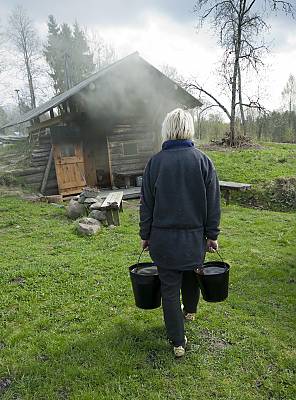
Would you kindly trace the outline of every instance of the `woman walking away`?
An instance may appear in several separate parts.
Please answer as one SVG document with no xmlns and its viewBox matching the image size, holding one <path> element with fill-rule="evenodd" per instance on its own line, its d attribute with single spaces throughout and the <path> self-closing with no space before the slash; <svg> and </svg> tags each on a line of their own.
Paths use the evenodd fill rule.
<svg viewBox="0 0 296 400">
<path fill-rule="evenodd" d="M 194 135 L 194 126 L 192 117 L 190 113 L 181 109 L 175 109 L 166 116 L 162 126 L 162 135 L 163 139 L 162 150 L 150 159 L 145 169 L 142 187 L 140 213 L 140 234 L 143 248 L 149 250 L 152 259 L 157 266 L 161 283 L 162 304 L 165 324 L 168 337 L 173 344 L 175 357 L 182 357 L 185 353 L 187 339 L 184 333 L 184 319 L 194 320 L 200 293 L 194 270 L 203 264 L 206 250 L 215 252 L 218 248 L 217 238 L 219 233 L 220 211 L 220 195 L 219 184 L 214 166 L 210 159 L 195 147 L 192 140 Z M 182 294 L 183 308 L 182 312 L 180 300 L 180 289 Z"/>
</svg>

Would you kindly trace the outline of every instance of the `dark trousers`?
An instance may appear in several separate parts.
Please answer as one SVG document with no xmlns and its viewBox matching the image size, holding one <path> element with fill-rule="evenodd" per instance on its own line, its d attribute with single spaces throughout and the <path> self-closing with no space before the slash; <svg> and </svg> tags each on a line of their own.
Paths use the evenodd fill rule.
<svg viewBox="0 0 296 400">
<path fill-rule="evenodd" d="M 194 271 L 180 271 L 167 269 L 158 267 L 158 270 L 161 283 L 162 304 L 165 324 L 168 337 L 172 342 L 176 346 L 184 345 L 184 317 L 181 309 L 180 296 L 180 289 L 182 294 L 182 299 L 185 311 L 189 313 L 195 313 L 197 309 L 197 305 L 200 297 L 200 291 Z"/>
</svg>

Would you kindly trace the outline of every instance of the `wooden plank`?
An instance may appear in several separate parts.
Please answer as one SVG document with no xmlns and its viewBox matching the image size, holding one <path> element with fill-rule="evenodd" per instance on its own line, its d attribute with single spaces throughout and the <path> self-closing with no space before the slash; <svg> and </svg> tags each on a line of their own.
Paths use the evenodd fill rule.
<svg viewBox="0 0 296 400">
<path fill-rule="evenodd" d="M 115 135 L 108 135 L 111 144 L 112 143 L 128 141 L 135 141 L 146 140 L 150 135 L 145 132 L 132 132 L 127 133 L 122 133 Z"/>
<path fill-rule="evenodd" d="M 221 189 L 234 190 L 239 190 L 239 191 L 243 190 L 247 190 L 251 188 L 251 186 L 250 184 L 235 182 L 223 181 L 219 181 L 219 184 Z"/>
<path fill-rule="evenodd" d="M 41 194 L 45 194 L 44 193 L 47 183 L 48 179 L 52 164 L 53 158 L 53 148 L 51 148 L 50 153 L 48 158 L 48 162 L 45 170 L 44 173 L 42 181 L 40 190 Z"/>
<path fill-rule="evenodd" d="M 109 140 L 107 136 L 106 138 L 107 144 L 108 160 L 109 169 L 110 179 L 111 186 L 113 189 L 114 185 L 114 179 L 113 175 L 112 166 L 110 150 Z"/>
<path fill-rule="evenodd" d="M 136 173 L 139 171 L 144 171 L 146 164 L 147 163 L 137 163 L 137 164 L 119 165 L 113 167 L 113 172 L 114 174 L 125 173 Z"/>
<path fill-rule="evenodd" d="M 23 179 L 26 184 L 31 184 L 36 183 L 40 184 L 42 182 L 43 174 L 44 173 L 39 173 L 37 174 L 24 176 Z"/>
<path fill-rule="evenodd" d="M 144 171 L 143 169 L 141 170 L 130 171 L 122 172 L 116 172 L 115 174 L 119 176 L 129 176 L 142 175 Z"/>
<path fill-rule="evenodd" d="M 149 156 L 141 157 L 124 157 L 126 158 L 121 157 L 117 157 L 113 159 L 112 160 L 112 165 L 115 169 L 116 166 L 122 166 L 123 164 L 126 166 L 136 164 L 142 165 L 146 165 L 149 159 L 150 159 L 150 154 Z"/>
<path fill-rule="evenodd" d="M 41 173 L 44 172 L 45 168 L 44 166 L 40 166 L 38 167 L 33 167 L 20 170 L 12 170 L 11 173 L 16 176 L 20 176 L 33 175 L 37 173 Z"/>
<path fill-rule="evenodd" d="M 30 166 L 35 167 L 43 166 L 45 169 L 46 165 L 46 160 L 42 161 L 34 161 L 30 162 Z"/>
<path fill-rule="evenodd" d="M 28 132 L 31 133 L 32 133 L 43 128 L 44 128 L 56 125 L 61 123 L 63 120 L 62 116 L 58 116 L 52 119 L 48 119 L 44 121 L 38 123 L 34 123 L 31 127 L 28 128 Z"/>
<path fill-rule="evenodd" d="M 118 191 L 120 192 L 112 192 L 108 194 L 108 195 L 101 206 L 101 209 L 108 208 L 119 208 L 122 201 L 123 195 L 123 191 Z"/>
<path fill-rule="evenodd" d="M 37 153 L 32 152 L 31 156 L 32 158 L 32 159 L 36 160 L 44 158 L 48 158 L 50 151 L 51 150 L 46 151 Z"/>
</svg>

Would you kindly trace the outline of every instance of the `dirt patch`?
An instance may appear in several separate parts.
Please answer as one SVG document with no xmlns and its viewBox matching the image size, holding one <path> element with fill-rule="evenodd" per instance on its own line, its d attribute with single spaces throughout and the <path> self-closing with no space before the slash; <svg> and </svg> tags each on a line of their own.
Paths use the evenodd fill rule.
<svg viewBox="0 0 296 400">
<path fill-rule="evenodd" d="M 9 282 L 9 283 L 17 285 L 21 285 L 21 286 L 25 284 L 26 282 L 25 278 L 21 276 L 17 276 L 19 277 L 12 278 Z"/>
<path fill-rule="evenodd" d="M 12 383 L 12 380 L 8 377 L 3 377 L 1 378 L 0 376 L 0 395 L 10 387 Z"/>
<path fill-rule="evenodd" d="M 45 362 L 49 360 L 49 356 L 48 356 L 45 354 L 39 354 L 39 356 L 38 354 L 36 358 L 37 360 L 37 361 L 41 362 Z"/>
<path fill-rule="evenodd" d="M 224 338 L 219 337 L 215 336 L 213 332 L 206 329 L 202 331 L 201 336 L 209 345 L 210 349 L 214 351 L 215 350 L 223 350 L 231 346 L 231 343 L 227 340 Z"/>
<path fill-rule="evenodd" d="M 242 146 L 232 147 L 216 143 L 208 143 L 210 144 L 205 144 L 197 146 L 199 148 L 203 150 L 204 148 L 204 150 L 225 152 L 241 150 L 246 150 L 251 149 L 262 150 L 265 148 L 264 147 L 258 144 L 252 143 L 246 144 Z"/>
</svg>

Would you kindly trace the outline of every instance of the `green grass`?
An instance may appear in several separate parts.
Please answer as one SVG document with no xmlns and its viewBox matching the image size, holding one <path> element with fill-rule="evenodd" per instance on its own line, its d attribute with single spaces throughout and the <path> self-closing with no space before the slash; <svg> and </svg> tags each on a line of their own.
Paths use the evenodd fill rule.
<svg viewBox="0 0 296 400">
<path fill-rule="evenodd" d="M 74 225 L 64 215 L 64 210 L 43 203 L 28 203 L 17 198 L 0 198 L 0 254 L 1 264 L 0 287 L 1 320 L 0 329 L 0 399 L 76 399 L 115 400 L 119 399 L 152 400 L 174 399 L 233 400 L 291 400 L 296 398 L 295 381 L 295 302 L 296 216 L 291 213 L 280 213 L 247 209 L 233 205 L 223 208 L 221 252 L 231 266 L 231 278 L 229 298 L 225 303 L 213 304 L 201 301 L 197 321 L 186 326 L 190 346 L 184 359 L 176 361 L 166 340 L 161 310 L 143 311 L 135 308 L 127 267 L 135 262 L 139 253 L 138 214 L 135 202 L 130 202 L 121 217 L 122 225 L 114 230 L 104 229 L 96 237 L 86 238 L 76 235 Z"/>
<path fill-rule="evenodd" d="M 296 145 L 292 144 L 262 143 L 260 149 L 255 148 L 251 149 L 221 149 L 220 151 L 207 149 L 204 150 L 214 162 L 220 180 L 229 181 L 242 182 L 252 184 L 252 190 L 242 194 L 238 193 L 231 196 L 236 203 L 281 211 L 296 210 Z M 287 185 L 287 179 L 280 178 L 288 178 L 289 185 Z"/>
<path fill-rule="evenodd" d="M 290 177 L 295 176 L 296 166 L 296 145 L 287 144 L 263 143 L 261 149 L 254 148 L 238 150 L 239 149 L 229 149 L 218 151 L 214 151 L 207 149 L 205 151 L 213 161 L 215 165 L 221 180 L 230 181 L 244 182 L 253 184 L 259 182 L 264 182 L 272 180 L 279 177 Z"/>
</svg>

